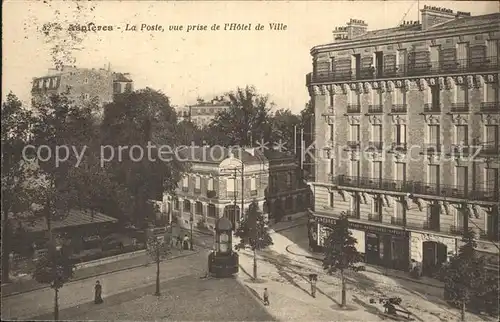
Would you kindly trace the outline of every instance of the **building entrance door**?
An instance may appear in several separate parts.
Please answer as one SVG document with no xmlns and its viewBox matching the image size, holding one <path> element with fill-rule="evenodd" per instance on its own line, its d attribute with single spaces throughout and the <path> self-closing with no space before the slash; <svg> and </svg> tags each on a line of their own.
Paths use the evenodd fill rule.
<svg viewBox="0 0 500 322">
<path fill-rule="evenodd" d="M 366 235 L 365 254 L 366 258 L 366 262 L 370 264 L 378 264 L 380 259 L 379 249 L 380 241 L 379 236 L 375 234 L 369 233 L 367 234 Z"/>
<path fill-rule="evenodd" d="M 427 241 L 423 243 L 423 258 L 422 269 L 424 275 L 431 276 L 435 274 L 441 267 L 444 262 L 446 262 L 447 256 L 447 246 L 441 243 L 436 242 L 432 241 Z"/>
</svg>

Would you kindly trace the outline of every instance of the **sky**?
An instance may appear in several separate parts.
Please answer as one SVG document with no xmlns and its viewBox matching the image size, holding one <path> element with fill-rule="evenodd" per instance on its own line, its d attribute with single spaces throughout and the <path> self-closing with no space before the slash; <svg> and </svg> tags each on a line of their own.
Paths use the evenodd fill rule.
<svg viewBox="0 0 500 322">
<path fill-rule="evenodd" d="M 194 103 L 197 97 L 209 98 L 248 85 L 254 85 L 260 94 L 268 94 L 278 108 L 288 108 L 298 113 L 309 99 L 304 76 L 313 69 L 310 50 L 313 46 L 332 42 L 332 30 L 337 26 L 343 26 L 351 18 L 365 20 L 369 30 L 394 27 L 404 20 L 418 20 L 418 6 L 430 5 L 468 12 L 475 15 L 499 12 L 497 1 L 419 1 L 362 1 L 157 1 L 46 1 L 42 2 L 5 0 L 3 6 L 2 101 L 10 90 L 25 102 L 29 101 L 32 77 L 45 76 L 47 69 L 54 67 L 52 49 L 57 46 L 69 49 L 68 57 L 74 59 L 74 66 L 90 68 L 110 67 L 114 71 L 131 73 L 136 89 L 150 87 L 161 91 L 171 98 L 172 103 L 180 106 Z M 70 24 L 86 24 L 90 22 L 99 25 L 112 25 L 114 31 L 78 32 L 79 40 L 72 40 L 67 29 Z M 217 24 L 224 28 L 225 23 L 264 25 L 264 30 L 238 31 L 211 31 L 210 26 Z M 125 31 L 126 25 L 162 25 L 165 31 Z M 48 22 L 62 24 L 64 30 L 44 36 L 41 27 Z M 186 31 L 187 25 L 208 25 L 208 31 Z M 269 23 L 284 23 L 287 30 L 271 31 Z M 169 31 L 169 26 L 183 26 L 184 30 Z"/>
</svg>

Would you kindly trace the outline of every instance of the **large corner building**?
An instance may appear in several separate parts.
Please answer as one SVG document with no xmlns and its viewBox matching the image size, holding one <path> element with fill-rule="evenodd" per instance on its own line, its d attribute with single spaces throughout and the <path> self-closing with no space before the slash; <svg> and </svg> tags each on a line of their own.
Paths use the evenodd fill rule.
<svg viewBox="0 0 500 322">
<path fill-rule="evenodd" d="M 499 65 L 500 13 L 476 16 L 443 8 L 425 6 L 421 11 L 421 21 L 404 23 L 394 28 L 370 31 L 364 21 L 352 19 L 347 25 L 334 29 L 334 42 L 312 48 L 313 71 L 305 78 L 315 110 L 315 179 L 313 183 L 314 207 L 310 215 L 309 234 L 311 247 L 322 247 L 325 234 L 325 224 L 332 223 L 343 211 L 349 215 L 353 234 L 358 241 L 358 250 L 365 254 L 366 262 L 406 270 L 411 259 L 421 263 L 424 273 L 430 274 L 460 248 L 463 231 L 471 227 L 478 236 L 478 250 L 487 257 L 491 266 L 498 267 L 499 159 L 499 132 L 500 120 L 499 97 Z"/>
</svg>

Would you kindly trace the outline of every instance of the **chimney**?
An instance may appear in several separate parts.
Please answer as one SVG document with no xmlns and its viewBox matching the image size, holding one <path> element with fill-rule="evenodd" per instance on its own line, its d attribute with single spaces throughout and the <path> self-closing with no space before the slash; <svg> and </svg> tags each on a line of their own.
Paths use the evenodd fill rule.
<svg viewBox="0 0 500 322">
<path fill-rule="evenodd" d="M 422 30 L 426 30 L 438 24 L 453 20 L 455 19 L 455 15 L 453 10 L 445 8 L 438 7 L 425 5 L 423 9 L 421 9 Z"/>
<path fill-rule="evenodd" d="M 335 29 L 336 30 L 332 31 L 333 37 L 334 42 L 339 41 L 346 40 L 347 38 L 347 27 L 335 27 Z"/>
<path fill-rule="evenodd" d="M 455 16 L 457 19 L 466 17 L 470 17 L 472 15 L 470 14 L 472 13 L 468 12 L 457 11 L 456 16 Z"/>
<path fill-rule="evenodd" d="M 346 27 L 347 35 L 347 39 L 351 39 L 358 36 L 365 34 L 367 30 L 368 25 L 362 20 L 356 19 L 350 19 L 350 20 L 347 24 L 347 29 Z"/>
</svg>

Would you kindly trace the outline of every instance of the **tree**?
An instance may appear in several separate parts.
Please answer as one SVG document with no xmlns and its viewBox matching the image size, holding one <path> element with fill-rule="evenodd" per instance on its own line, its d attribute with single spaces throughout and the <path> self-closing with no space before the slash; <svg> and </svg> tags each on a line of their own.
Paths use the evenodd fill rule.
<svg viewBox="0 0 500 322">
<path fill-rule="evenodd" d="M 270 116 L 271 104 L 268 97 L 258 94 L 254 86 L 247 86 L 244 88 L 238 88 L 226 95 L 229 102 L 229 108 L 219 113 L 211 123 L 211 127 L 216 129 L 216 133 L 224 134 L 224 136 L 217 137 L 217 144 L 224 146 L 236 145 L 243 146 L 249 146 L 256 141 L 262 139 L 265 141 L 269 141 L 271 133 Z"/>
<path fill-rule="evenodd" d="M 156 274 L 156 288 L 155 295 L 160 297 L 160 264 L 171 252 L 171 247 L 170 240 L 161 239 L 156 237 L 153 237 L 148 240 L 147 247 L 147 251 L 151 258 L 155 261 L 157 269 Z"/>
<path fill-rule="evenodd" d="M 288 109 L 278 109 L 272 116 L 271 120 L 273 137 L 272 138 L 273 142 L 277 143 L 281 141 L 284 144 L 287 151 L 294 151 L 295 147 L 295 141 L 296 139 L 299 147 L 299 138 L 296 134 L 295 129 L 300 130 L 301 120 L 299 116 L 295 115 Z"/>
<path fill-rule="evenodd" d="M 161 198 L 164 191 L 174 191 L 184 169 L 183 163 L 176 159 L 172 152 L 178 147 L 182 138 L 178 130 L 177 119 L 174 109 L 170 105 L 168 97 L 160 92 L 147 88 L 135 92 L 122 94 L 116 100 L 105 107 L 102 129 L 102 145 L 107 147 L 105 158 L 111 160 L 105 164 L 111 173 L 113 180 L 129 198 L 121 201 L 119 212 L 123 212 L 127 218 L 142 226 L 147 222 L 149 216 L 154 214 L 144 212 L 147 207 L 148 200 Z M 168 153 L 159 153 L 162 147 L 171 148 L 162 150 Z M 120 152 L 120 147 L 126 147 Z M 136 147 L 133 152 L 132 146 Z M 143 152 L 142 156 L 138 153 Z"/>
<path fill-rule="evenodd" d="M 25 183 L 27 178 L 30 174 L 30 169 L 23 157 L 23 149 L 29 142 L 29 135 L 32 116 L 30 111 L 24 108 L 19 100 L 13 93 L 9 93 L 6 100 L 2 105 L 1 112 L 2 116 L 1 123 L 1 190 L 2 197 L 1 200 L 2 222 L 2 283 L 9 281 L 9 255 L 12 250 L 12 231 L 9 221 L 9 214 L 15 215 L 29 208 L 30 192 L 29 188 Z"/>
<path fill-rule="evenodd" d="M 441 273 L 444 280 L 446 297 L 448 300 L 459 307 L 461 312 L 461 321 L 465 321 L 465 311 L 468 304 L 472 301 L 475 296 L 480 296 L 486 285 L 487 276 L 485 262 L 483 258 L 478 256 L 476 249 L 477 245 L 475 241 L 475 233 L 470 229 L 465 231 L 462 239 L 463 245 L 459 248 L 459 252 L 443 267 Z"/>
<path fill-rule="evenodd" d="M 363 261 L 363 257 L 357 250 L 355 246 L 357 242 L 356 238 L 352 237 L 352 233 L 349 229 L 349 222 L 346 214 L 342 213 L 341 217 L 337 219 L 335 225 L 329 226 L 331 230 L 325 241 L 325 256 L 323 262 L 323 267 L 329 275 L 337 271 L 340 272 L 342 287 L 342 301 L 341 305 L 343 308 L 346 304 L 346 286 L 345 273 L 347 270 L 360 271 L 364 270 L 364 267 L 357 264 Z"/>
<path fill-rule="evenodd" d="M 38 282 L 44 284 L 49 284 L 52 289 L 54 289 L 54 320 L 59 320 L 59 314 L 58 295 L 59 291 L 63 286 L 73 275 L 74 265 L 66 254 L 56 249 L 55 244 L 52 244 L 49 248 L 48 252 L 35 263 L 35 268 L 33 272 L 33 278 Z"/>
<path fill-rule="evenodd" d="M 260 211 L 256 202 L 252 202 L 249 206 L 246 216 L 241 222 L 234 235 L 240 238 L 240 242 L 235 246 L 236 250 L 248 248 L 253 251 L 253 280 L 257 279 L 257 252 L 264 249 L 273 244 L 271 236 L 269 235 L 268 228 L 263 215 Z"/>
</svg>

